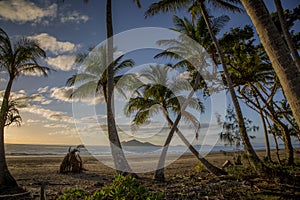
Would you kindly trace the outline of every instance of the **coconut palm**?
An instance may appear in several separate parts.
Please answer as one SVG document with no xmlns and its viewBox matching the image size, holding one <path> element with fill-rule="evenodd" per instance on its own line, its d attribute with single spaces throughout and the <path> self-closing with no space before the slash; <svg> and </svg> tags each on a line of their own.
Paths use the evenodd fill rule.
<svg viewBox="0 0 300 200">
<path fill-rule="evenodd" d="M 76 56 L 75 62 L 80 65 L 84 67 L 80 73 L 75 74 L 67 80 L 66 84 L 69 86 L 77 85 L 79 87 L 71 93 L 71 97 L 81 98 L 85 98 L 89 96 L 89 95 L 93 95 L 97 94 L 99 95 L 103 95 L 106 103 L 107 103 L 107 79 L 106 56 L 106 46 L 105 45 L 91 49 L 89 54 L 80 54 Z M 123 76 L 122 71 L 126 70 L 125 71 L 134 66 L 134 61 L 131 59 L 123 60 L 123 56 L 119 56 L 114 60 L 112 64 L 114 72 L 114 86 Z M 122 95 L 122 88 L 118 87 L 116 88 Z M 130 76 L 129 74 L 125 76 Z M 113 51 L 116 52 L 116 50 Z M 117 85 L 120 86 L 120 84 Z"/>
<path fill-rule="evenodd" d="M 252 146 L 249 139 L 245 125 L 243 115 L 237 98 L 227 66 L 222 53 L 221 48 L 217 39 L 213 31 L 207 10 L 206 4 L 205 3 L 209 2 L 212 6 L 217 7 L 225 8 L 234 11 L 242 11 L 238 6 L 240 0 L 215 0 L 211 1 L 199 0 L 193 1 L 193 2 L 185 0 L 179 0 L 181 1 L 175 0 L 172 1 L 168 0 L 161 0 L 157 3 L 153 3 L 150 7 L 146 12 L 146 16 L 154 15 L 159 12 L 177 11 L 177 10 L 188 7 L 190 11 L 198 11 L 203 17 L 207 26 L 209 33 L 214 44 L 221 64 L 223 68 L 228 88 L 230 93 L 237 117 L 240 130 L 241 137 L 243 141 L 246 153 L 249 158 L 251 162 L 253 167 L 259 171 L 264 171 L 265 167 L 262 162 L 257 155 Z"/>
<path fill-rule="evenodd" d="M 107 74 L 107 119 L 108 127 L 109 139 L 111 143 L 111 149 L 115 164 L 117 172 L 122 173 L 126 173 L 132 171 L 126 159 L 121 145 L 116 126 L 114 114 L 113 104 L 114 82 L 114 70 L 112 65 L 113 61 L 113 32 L 112 9 L 112 0 L 106 0 L 106 25 L 107 47 L 107 53 L 106 66 L 108 67 Z M 138 7 L 142 7 L 139 0 L 132 0 Z M 135 174 L 132 175 L 136 176 Z"/>
<path fill-rule="evenodd" d="M 279 19 L 282 31 L 283 31 L 283 34 L 289 49 L 294 59 L 299 71 L 300 71 L 300 58 L 296 47 L 294 43 L 291 35 L 289 31 L 285 16 L 283 6 L 282 8 L 281 0 L 274 0 L 274 1 Z"/>
<path fill-rule="evenodd" d="M 170 81 L 168 77 L 168 74 L 171 70 L 170 66 L 150 66 L 150 68 L 143 71 L 142 76 L 148 79 L 150 83 L 142 85 L 136 90 L 136 96 L 131 98 L 124 108 L 124 110 L 127 116 L 134 114 L 132 122 L 133 125 L 140 125 L 146 122 L 149 118 L 160 111 L 162 112 L 170 128 L 173 127 L 174 123 L 171 118 L 171 115 L 181 113 L 182 117 L 194 127 L 196 131 L 196 139 L 198 136 L 198 131 L 200 127 L 200 124 L 197 118 L 187 111 L 182 109 L 181 104 L 186 101 L 186 98 L 178 93 L 188 90 L 187 81 L 183 81 L 179 79 Z M 189 142 L 178 128 L 176 128 L 176 132 L 180 138 L 195 156 L 213 173 L 217 175 L 225 174 L 225 172 L 214 166 L 205 159 L 199 153 Z M 164 165 L 167 151 L 174 133 L 170 132 L 168 135 L 163 148 L 155 175 L 156 180 L 164 181 Z M 196 98 L 190 98 L 187 107 L 203 112 L 204 108 L 201 102 Z"/>
<path fill-rule="evenodd" d="M 72 86 L 79 85 L 71 95 L 71 97 L 84 98 L 88 97 L 90 95 L 103 95 L 107 106 L 109 101 L 112 101 L 109 99 L 108 84 L 108 69 L 112 67 L 114 76 L 113 79 L 113 84 L 116 84 L 123 76 L 121 71 L 134 66 L 134 61 L 130 59 L 122 60 L 124 56 L 120 56 L 114 60 L 111 64 L 109 68 L 106 67 L 107 59 L 107 48 L 104 44 L 103 46 L 97 47 L 87 55 L 79 55 L 76 60 L 76 61 L 84 66 L 84 69 L 79 73 L 74 75 L 67 80 L 67 85 Z M 118 134 L 113 136 L 109 136 L 114 160 L 117 172 L 121 173 L 130 171 L 130 169 L 122 149 L 119 139 Z M 122 88 L 117 87 L 116 89 L 122 93 Z M 121 163 L 115 163 L 121 160 Z M 112 133 L 109 131 L 109 135 Z M 117 152 L 116 154 L 113 153 Z"/>
<path fill-rule="evenodd" d="M 271 61 L 273 67 L 278 77 L 283 90 L 289 103 L 294 116 L 299 127 L 300 124 L 300 89 L 299 85 L 300 81 L 299 71 L 295 63 L 289 54 L 289 51 L 275 26 L 263 1 L 261 0 L 240 0 L 244 6 L 254 25 L 262 43 Z"/>
<path fill-rule="evenodd" d="M 13 187 L 18 185 L 15 180 L 10 173 L 7 166 L 5 154 L 4 143 L 4 128 L 9 122 L 12 113 L 10 113 L 10 109 L 12 105 L 10 102 L 10 96 L 13 83 L 15 79 L 21 75 L 42 75 L 47 76 L 50 69 L 47 67 L 39 65 L 38 62 L 40 58 L 45 58 L 46 55 L 43 49 L 41 49 L 37 41 L 31 40 L 24 38 L 20 39 L 13 45 L 9 37 L 5 31 L 0 28 L 0 70 L 6 71 L 8 75 L 8 80 L 6 88 L 4 94 L 0 112 L 0 187 Z"/>
<path fill-rule="evenodd" d="M 106 105 L 107 113 L 107 121 L 108 127 L 109 139 L 111 143 L 111 149 L 114 162 L 116 169 L 118 173 L 126 173 L 132 171 L 125 157 L 120 141 L 117 130 L 115 121 L 113 105 L 112 106 L 113 101 L 114 83 L 114 71 L 112 62 L 113 62 L 113 32 L 112 9 L 112 0 L 106 0 L 106 37 L 107 41 L 106 52 L 106 62 L 107 72 L 106 70 L 107 76 L 107 107 Z M 142 7 L 139 0 L 133 0 L 133 2 L 137 4 L 138 7 Z M 89 2 L 89 0 L 84 0 L 85 4 Z"/>
</svg>

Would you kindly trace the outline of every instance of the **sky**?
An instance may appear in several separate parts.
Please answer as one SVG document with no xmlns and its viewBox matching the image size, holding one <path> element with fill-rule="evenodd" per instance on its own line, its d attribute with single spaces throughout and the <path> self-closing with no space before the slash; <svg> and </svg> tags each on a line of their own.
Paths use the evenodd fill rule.
<svg viewBox="0 0 300 200">
<path fill-rule="evenodd" d="M 21 76 L 14 83 L 12 92 L 13 98 L 24 97 L 32 97 L 27 100 L 26 107 L 19 109 L 23 120 L 21 127 L 11 126 L 5 129 L 5 142 L 23 144 L 80 144 L 86 140 L 91 144 L 95 143 L 103 145 L 107 144 L 107 138 L 89 135 L 81 125 L 75 123 L 74 116 L 86 119 L 91 116 L 81 114 L 85 111 L 106 110 L 100 105 L 96 106 L 77 101 L 73 102 L 69 97 L 73 88 L 66 86 L 66 80 L 78 71 L 79 66 L 74 64 L 76 55 L 87 51 L 89 47 L 96 46 L 106 38 L 105 19 L 105 1 L 91 0 L 87 4 L 81 0 L 1 0 L 0 5 L 0 26 L 10 37 L 13 42 L 22 37 L 39 40 L 41 47 L 47 52 L 47 57 L 39 62 L 56 70 L 50 73 L 47 78 L 36 76 Z M 114 34 L 133 29 L 146 27 L 173 28 L 172 18 L 173 14 L 161 14 L 145 19 L 144 12 L 152 1 L 141 0 L 142 8 L 138 8 L 131 0 L 113 0 L 113 12 Z M 156 124 L 151 124 L 146 127 L 139 136 L 124 134 L 120 138 L 124 140 L 138 138 L 142 141 L 149 141 L 155 143 L 162 141 L 163 134 L 154 135 L 162 131 L 161 127 L 166 126 L 163 119 L 156 117 Z M 211 14 L 215 16 L 222 14 L 228 14 L 231 19 L 224 28 L 224 32 L 233 27 L 242 26 L 252 23 L 246 13 L 238 14 L 233 14 L 217 9 L 211 9 Z M 162 60 L 154 61 L 153 57 L 158 50 L 146 49 L 129 53 L 126 58 L 132 57 L 137 66 L 152 62 L 168 62 Z M 253 120 L 255 124 L 260 125 L 259 116 L 243 107 L 244 114 Z M 3 70 L 0 74 L 0 91 L 4 91 L 7 81 L 7 75 Z M 88 122 L 94 126 L 98 122 L 93 120 L 105 121 L 104 112 L 96 113 L 97 117 Z M 286 0 L 283 3 L 284 8 L 294 8 L 300 1 Z M 209 117 L 201 116 L 203 132 L 209 122 Z M 122 114 L 115 119 L 129 124 L 131 119 L 124 119 Z M 267 5 L 270 11 L 274 10 L 273 1 L 267 1 Z M 187 13 L 181 12 L 176 15 L 190 17 Z M 76 106 L 81 106 L 86 105 L 83 110 L 78 111 Z M 193 137 L 193 131 L 188 131 L 189 137 Z M 92 131 L 97 132 L 97 127 Z M 190 129 L 186 127 L 186 132 Z"/>
</svg>

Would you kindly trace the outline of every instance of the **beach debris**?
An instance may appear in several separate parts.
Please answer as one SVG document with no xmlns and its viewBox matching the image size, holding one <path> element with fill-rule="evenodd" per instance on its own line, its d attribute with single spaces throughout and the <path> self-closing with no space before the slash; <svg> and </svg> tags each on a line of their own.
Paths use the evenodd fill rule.
<svg viewBox="0 0 300 200">
<path fill-rule="evenodd" d="M 80 148 L 81 148 L 85 147 L 82 145 L 78 145 L 77 147 L 73 149 L 70 146 L 67 154 L 64 158 L 60 166 L 59 174 L 60 173 L 81 173 L 83 170 L 83 163 L 81 158 L 79 154 L 80 152 Z"/>
<path fill-rule="evenodd" d="M 233 165 L 230 160 L 226 160 L 222 166 L 222 169 L 229 167 Z"/>
</svg>

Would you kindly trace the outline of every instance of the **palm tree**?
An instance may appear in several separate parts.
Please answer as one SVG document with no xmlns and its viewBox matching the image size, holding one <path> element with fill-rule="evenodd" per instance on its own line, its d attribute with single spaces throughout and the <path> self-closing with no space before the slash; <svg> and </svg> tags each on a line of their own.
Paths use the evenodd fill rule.
<svg viewBox="0 0 300 200">
<path fill-rule="evenodd" d="M 281 0 L 274 0 L 274 1 L 279 19 L 282 31 L 283 31 L 283 34 L 286 41 L 289 49 L 294 59 L 299 71 L 300 71 L 300 58 L 296 47 L 294 43 L 291 35 L 288 29 L 288 28 L 284 12 L 281 2 Z"/>
<path fill-rule="evenodd" d="M 107 74 L 107 120 L 108 126 L 109 138 L 111 145 L 112 154 L 114 159 L 115 165 L 117 172 L 121 173 L 125 172 L 125 174 L 132 171 L 126 159 L 121 145 L 116 126 L 114 114 L 113 102 L 114 96 L 113 98 L 114 86 L 114 71 L 111 63 L 113 62 L 113 32 L 112 9 L 112 0 L 106 0 L 106 21 L 107 43 L 107 60 L 106 66 L 108 67 Z M 138 7 L 142 7 L 139 0 L 133 0 L 134 4 L 135 2 Z M 136 176 L 135 174 L 132 175 Z"/>
<path fill-rule="evenodd" d="M 129 116 L 134 113 L 133 125 L 139 125 L 145 123 L 147 119 L 161 110 L 170 128 L 175 125 L 170 116 L 171 114 L 180 113 L 186 122 L 190 122 L 196 131 L 196 139 L 198 136 L 198 131 L 200 127 L 200 124 L 197 118 L 193 116 L 190 112 L 183 110 L 180 104 L 186 101 L 186 98 L 178 93 L 188 90 L 187 81 L 178 80 L 170 82 L 167 76 L 170 71 L 170 66 L 150 66 L 150 69 L 144 70 L 142 76 L 147 78 L 150 82 L 150 83 L 142 85 L 136 90 L 136 96 L 131 98 L 124 108 L 126 115 Z M 225 174 L 225 172 L 214 166 L 201 156 L 198 152 L 189 142 L 178 128 L 176 128 L 176 132 L 180 138 L 195 156 L 213 173 L 217 175 Z M 159 160 L 157 169 L 155 173 L 155 180 L 164 181 L 164 165 L 167 151 L 174 133 L 170 132 L 168 135 L 166 140 Z M 201 102 L 196 98 L 190 98 L 186 106 L 203 112 L 204 108 Z"/>
<path fill-rule="evenodd" d="M 23 75 L 30 75 L 35 74 L 47 76 L 50 69 L 47 67 L 42 66 L 38 64 L 38 58 L 45 58 L 46 55 L 43 49 L 41 49 L 38 42 L 36 41 L 23 38 L 19 40 L 13 46 L 10 39 L 4 30 L 0 28 L 0 69 L 4 70 L 8 73 L 9 77 L 6 88 L 4 94 L 1 108 L 0 113 L 0 187 L 13 187 L 18 185 L 15 180 L 10 173 L 7 166 L 5 154 L 4 143 L 4 128 L 9 122 L 11 115 L 12 101 L 10 104 L 10 96 L 13 82 L 18 76 Z"/>
<path fill-rule="evenodd" d="M 126 174 L 127 172 L 131 172 L 131 169 L 126 159 L 121 145 L 116 126 L 114 114 L 113 103 L 114 80 L 113 57 L 113 32 L 112 9 L 112 0 L 106 0 L 106 37 L 107 41 L 106 52 L 106 57 L 107 77 L 107 107 L 106 105 L 107 112 L 107 116 L 108 132 L 111 149 L 114 162 L 117 172 Z M 138 0 L 133 0 L 139 8 L 141 5 L 139 0 Z M 85 4 L 89 2 L 89 0 L 84 0 Z"/>
<path fill-rule="evenodd" d="M 107 103 L 107 78 L 106 57 L 106 46 L 102 44 L 102 46 L 91 49 L 89 54 L 80 54 L 76 56 L 75 62 L 83 66 L 85 68 L 81 72 L 72 76 L 67 80 L 66 84 L 69 86 L 73 86 L 79 84 L 80 86 L 75 90 L 73 92 L 70 97 L 86 98 L 90 95 L 98 94 L 104 96 L 105 103 Z M 130 76 L 130 74 L 126 75 L 122 75 L 121 71 L 126 70 L 134 66 L 134 62 L 132 59 L 122 60 L 124 56 L 120 56 L 114 60 L 112 64 L 114 72 L 114 85 L 117 85 L 118 82 L 123 76 Z M 123 93 L 122 88 L 118 87 L 116 88 L 121 94 Z M 113 50 L 116 52 L 116 49 Z"/>
<path fill-rule="evenodd" d="M 157 3 L 153 3 L 150 7 L 146 12 L 146 16 L 153 15 L 161 11 L 164 12 L 172 11 L 176 11 L 180 9 L 189 7 L 189 10 L 197 9 L 203 17 L 207 26 L 209 33 L 214 44 L 221 64 L 223 68 L 226 79 L 227 85 L 230 93 L 237 117 L 240 130 L 241 137 L 243 141 L 245 150 L 247 155 L 252 163 L 253 167 L 259 171 L 265 171 L 265 166 L 259 158 L 253 148 L 250 142 L 245 125 L 243 115 L 239 104 L 227 66 L 218 41 L 213 31 L 205 3 L 205 0 L 200 0 L 194 1 L 192 5 L 190 1 L 186 0 L 180 0 L 182 1 L 174 0 L 173 1 L 167 0 L 161 0 Z M 232 11 L 241 11 L 241 9 L 236 6 L 240 1 L 238 0 L 215 0 L 207 2 L 211 2 L 213 6 L 218 7 L 224 8 L 228 9 Z"/>
<path fill-rule="evenodd" d="M 76 60 L 78 64 L 79 63 L 83 64 L 84 68 L 82 72 L 74 75 L 67 80 L 67 85 L 72 86 L 79 84 L 79 87 L 70 95 L 73 97 L 85 98 L 91 95 L 100 94 L 104 95 L 105 102 L 108 106 L 109 99 L 107 71 L 110 69 L 106 67 L 107 59 L 107 47 L 104 45 L 94 49 L 88 56 L 84 54 L 82 55 L 78 55 Z M 109 137 L 109 138 L 113 152 L 114 159 L 117 172 L 121 173 L 122 171 L 126 172 L 130 172 L 129 166 L 126 159 L 121 146 L 118 136 L 114 138 Z M 134 66 L 134 60 L 129 59 L 122 61 L 123 57 L 124 56 L 120 56 L 112 62 L 110 66 L 113 70 L 114 77 L 113 78 L 113 84 L 115 84 L 124 76 L 119 72 L 133 66 Z M 122 93 L 122 88 L 117 87 L 116 89 Z M 116 163 L 120 158 L 122 163 Z M 128 165 L 127 168 L 120 168 L 125 166 Z M 114 154 L 116 150 L 118 154 Z M 124 160 L 121 159 L 124 158 Z"/>
<path fill-rule="evenodd" d="M 241 0 L 257 31 L 261 41 L 271 61 L 273 67 L 280 81 L 283 90 L 289 103 L 297 124 L 300 125 L 300 89 L 299 85 L 300 81 L 299 71 L 294 61 L 293 61 L 285 44 L 274 24 L 264 3 L 262 0 Z"/>
</svg>

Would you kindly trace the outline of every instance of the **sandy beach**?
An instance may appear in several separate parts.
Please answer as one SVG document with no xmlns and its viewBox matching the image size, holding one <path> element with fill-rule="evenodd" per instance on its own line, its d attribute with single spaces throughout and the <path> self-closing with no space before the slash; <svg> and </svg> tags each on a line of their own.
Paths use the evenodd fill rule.
<svg viewBox="0 0 300 200">
<path fill-rule="evenodd" d="M 64 191 L 71 188 L 81 188 L 92 193 L 106 184 L 110 183 L 115 173 L 115 170 L 105 165 L 93 157 L 82 157 L 86 171 L 80 174 L 58 174 L 59 167 L 63 157 L 7 157 L 9 168 L 12 174 L 16 179 L 19 185 L 32 193 L 33 196 L 37 198 L 40 192 L 40 187 L 43 182 L 46 183 L 46 191 L 48 199 L 55 199 Z M 205 168 L 199 172 L 194 168 L 200 163 L 193 155 L 185 154 L 166 168 L 165 172 L 167 181 L 164 183 L 159 183 L 152 180 L 154 172 L 140 173 L 138 174 L 140 178 L 139 181 L 152 190 L 159 190 L 168 193 L 180 192 L 184 187 L 192 188 L 195 187 L 199 187 L 199 192 L 202 192 L 201 188 L 205 188 L 208 186 L 212 186 L 216 183 L 223 182 L 220 178 L 212 176 Z M 219 168 L 227 160 L 233 161 L 233 155 L 225 155 L 221 152 L 215 152 L 207 155 L 206 158 Z M 258 151 L 258 153 L 261 157 L 265 154 L 264 151 Z M 275 151 L 272 151 L 273 158 L 275 161 Z M 299 158 L 299 153 L 294 155 Z M 280 150 L 281 154 L 283 154 L 284 150 Z M 186 182 L 179 184 L 179 183 L 184 180 Z M 187 176 L 189 180 L 183 179 Z M 239 181 L 233 184 L 240 184 Z M 151 161 L 151 155 L 148 159 Z M 219 195 L 215 198 L 221 198 Z"/>
</svg>

